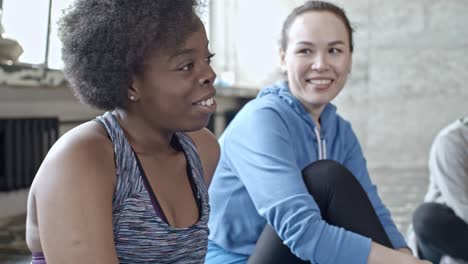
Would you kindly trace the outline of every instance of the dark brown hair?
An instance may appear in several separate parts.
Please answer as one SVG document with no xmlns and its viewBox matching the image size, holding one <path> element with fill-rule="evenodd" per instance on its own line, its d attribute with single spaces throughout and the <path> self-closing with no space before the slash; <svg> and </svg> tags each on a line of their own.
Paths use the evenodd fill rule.
<svg viewBox="0 0 468 264">
<path fill-rule="evenodd" d="M 288 16 L 284 22 L 282 28 L 280 44 L 282 49 L 285 50 L 287 49 L 288 39 L 288 35 L 289 29 L 297 17 L 302 14 L 311 11 L 324 12 L 328 12 L 332 13 L 338 17 L 344 24 L 347 30 L 349 39 L 350 47 L 350 51 L 353 52 L 353 35 L 352 35 L 354 31 L 343 9 L 331 3 L 322 1 L 307 1 L 302 5 L 295 8 Z"/>
</svg>

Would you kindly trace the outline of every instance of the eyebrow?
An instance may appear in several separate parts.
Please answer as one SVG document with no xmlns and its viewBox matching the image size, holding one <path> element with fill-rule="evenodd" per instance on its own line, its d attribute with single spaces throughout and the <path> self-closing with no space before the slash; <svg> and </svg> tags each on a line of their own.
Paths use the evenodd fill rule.
<svg viewBox="0 0 468 264">
<path fill-rule="evenodd" d="M 174 54 L 170 55 L 169 59 L 168 60 L 170 61 L 177 57 L 185 55 L 189 55 L 195 53 L 195 49 L 185 49 L 178 51 Z"/>
<path fill-rule="evenodd" d="M 169 59 L 168 60 L 170 61 L 177 57 L 185 55 L 190 55 L 196 52 L 196 50 L 194 49 L 181 49 L 183 50 L 179 50 L 174 54 L 170 55 Z M 208 40 L 206 47 L 210 46 L 209 45 L 209 42 Z"/>
<path fill-rule="evenodd" d="M 328 45 L 328 46 L 339 45 L 346 45 L 345 42 L 344 42 L 340 40 L 336 40 L 336 41 L 329 42 Z M 300 45 L 306 45 L 315 46 L 315 44 L 311 42 L 305 41 L 301 41 L 295 44 Z"/>
</svg>

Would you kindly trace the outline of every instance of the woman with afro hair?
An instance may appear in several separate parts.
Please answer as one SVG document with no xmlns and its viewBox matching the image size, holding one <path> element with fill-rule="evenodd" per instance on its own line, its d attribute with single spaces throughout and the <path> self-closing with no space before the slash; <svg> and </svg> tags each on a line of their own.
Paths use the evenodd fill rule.
<svg viewBox="0 0 468 264">
<path fill-rule="evenodd" d="M 26 231 L 27 243 L 33 254 L 33 263 L 204 263 L 208 234 L 207 221 L 209 212 L 207 189 L 219 157 L 219 147 L 215 137 L 204 128 L 216 107 L 213 82 L 216 75 L 210 65 L 211 56 L 205 29 L 196 12 L 200 4 L 195 0 L 77 0 L 66 12 L 60 23 L 60 37 L 63 43 L 63 57 L 66 76 L 77 97 L 84 103 L 105 111 L 103 115 L 81 125 L 64 134 L 51 149 L 37 173 L 29 193 Z"/>
</svg>

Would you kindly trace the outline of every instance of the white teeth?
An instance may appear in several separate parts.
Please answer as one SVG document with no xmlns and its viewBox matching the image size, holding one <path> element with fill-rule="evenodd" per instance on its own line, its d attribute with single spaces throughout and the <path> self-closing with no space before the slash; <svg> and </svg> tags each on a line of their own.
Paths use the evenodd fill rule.
<svg viewBox="0 0 468 264">
<path fill-rule="evenodd" d="M 321 80 L 315 79 L 313 80 L 309 80 L 308 82 L 315 85 L 323 85 L 330 84 L 331 82 L 331 80 Z"/>
<path fill-rule="evenodd" d="M 209 98 L 209 99 L 202 101 L 198 102 L 197 105 L 208 106 L 210 106 L 214 104 L 214 100 L 213 98 Z"/>
</svg>

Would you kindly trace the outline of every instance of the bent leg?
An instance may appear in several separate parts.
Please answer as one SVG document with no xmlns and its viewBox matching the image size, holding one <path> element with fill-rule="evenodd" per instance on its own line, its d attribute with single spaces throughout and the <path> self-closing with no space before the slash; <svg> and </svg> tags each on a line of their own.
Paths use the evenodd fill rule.
<svg viewBox="0 0 468 264">
<path fill-rule="evenodd" d="M 302 172 L 304 181 L 308 190 L 314 198 L 320 209 L 322 217 L 328 223 L 368 237 L 378 243 L 388 247 L 392 247 L 391 243 L 365 191 L 357 180 L 347 168 L 337 162 L 329 160 L 320 160 L 309 165 Z M 296 257 L 277 235 L 275 231 L 270 225 L 266 225 L 257 242 L 256 247 L 248 262 L 250 264 L 272 264 L 289 263 L 293 264 L 306 263 L 310 263 Z"/>
<path fill-rule="evenodd" d="M 418 249 L 422 258 L 432 261 L 434 263 L 438 263 L 443 255 L 448 255 L 454 258 L 461 259 L 468 262 L 468 224 L 456 215 L 452 209 L 445 205 L 434 203 L 424 203 L 416 209 L 413 215 L 413 222 L 414 230 L 418 243 Z"/>
</svg>

